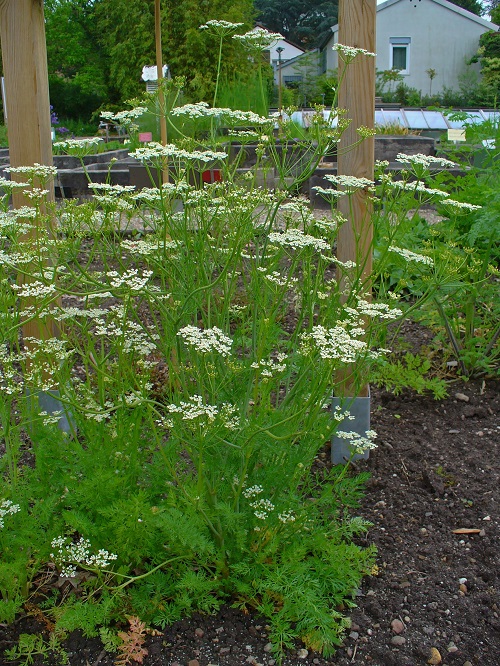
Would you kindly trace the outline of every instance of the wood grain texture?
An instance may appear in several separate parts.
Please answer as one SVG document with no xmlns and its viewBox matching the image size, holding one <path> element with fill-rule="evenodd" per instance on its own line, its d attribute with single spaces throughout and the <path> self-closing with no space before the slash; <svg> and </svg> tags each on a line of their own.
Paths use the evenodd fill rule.
<svg viewBox="0 0 500 666">
<path fill-rule="evenodd" d="M 158 98 L 160 113 L 160 138 L 161 144 L 165 146 L 167 143 L 167 129 L 166 118 L 165 97 L 162 85 L 163 78 L 163 64 L 162 45 L 161 22 L 161 11 L 160 0 L 155 0 L 155 36 L 156 58 L 156 62 L 158 86 Z M 168 161 L 165 157 L 164 167 L 162 173 L 162 183 L 169 183 Z"/>
<path fill-rule="evenodd" d="M 0 0 L 0 33 L 5 84 L 10 164 L 12 167 L 31 166 L 36 163 L 53 166 L 50 111 L 43 0 Z M 23 327 L 23 335 L 41 339 L 52 336 L 57 332 L 53 322 L 45 320 L 32 320 Z M 13 196 L 13 206 L 17 208 L 32 203 L 21 192 L 15 192 Z M 52 181 L 45 188 L 49 190 L 48 199 L 54 201 L 54 185 Z M 35 227 L 30 234 L 34 242 L 41 233 Z M 22 175 L 12 174 L 12 180 L 25 181 Z"/>
<path fill-rule="evenodd" d="M 348 116 L 351 120 L 351 124 L 342 137 L 339 148 L 338 165 L 338 174 L 373 180 L 374 170 L 374 138 L 366 139 L 357 146 L 349 149 L 359 138 L 356 129 L 361 126 L 374 128 L 375 91 L 375 58 L 359 55 L 348 67 L 342 84 L 339 91 L 339 107 L 348 110 Z M 341 261 L 356 261 L 362 268 L 362 280 L 366 280 L 371 274 L 371 257 L 372 235 L 371 206 L 367 190 L 362 190 L 352 197 L 340 197 L 339 208 L 348 220 L 348 224 L 343 225 L 340 231 L 338 256 Z M 375 52 L 375 30 L 376 0 L 340 0 L 339 11 L 339 43 L 365 49 L 371 52 Z M 339 60 L 339 69 L 343 65 Z"/>
<path fill-rule="evenodd" d="M 52 165 L 52 148 L 45 29 L 42 0 L 0 0 L 0 32 L 5 82 L 10 161 L 11 166 L 32 165 L 36 163 Z"/>
<path fill-rule="evenodd" d="M 350 125 L 343 135 L 339 145 L 338 158 L 338 174 L 373 180 L 374 174 L 374 137 L 366 139 L 354 148 L 349 148 L 360 139 L 355 129 L 362 126 L 374 129 L 375 93 L 375 58 L 362 55 L 358 55 L 348 67 L 339 91 L 339 108 L 348 110 L 347 116 L 351 119 Z M 372 245 L 373 241 L 372 208 L 369 196 L 369 191 L 360 189 L 352 196 L 344 196 L 339 199 L 338 208 L 348 220 L 339 230 L 337 256 L 341 262 L 352 261 L 357 265 L 357 282 L 368 295 L 370 291 L 370 278 L 372 271 Z M 376 20 L 376 0 L 339 0 L 339 43 L 375 52 Z M 360 387 L 354 385 L 353 369 L 347 368 L 337 374 L 336 383 L 342 385 L 342 392 L 346 395 L 368 396 L 368 386 Z M 339 57 L 339 72 L 344 65 Z M 359 377 L 355 382 L 359 385 Z"/>
</svg>

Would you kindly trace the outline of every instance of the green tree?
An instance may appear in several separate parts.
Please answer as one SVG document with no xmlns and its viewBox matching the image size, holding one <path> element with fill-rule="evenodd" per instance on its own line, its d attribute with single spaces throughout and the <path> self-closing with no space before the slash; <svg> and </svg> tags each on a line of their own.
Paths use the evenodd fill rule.
<svg viewBox="0 0 500 666">
<path fill-rule="evenodd" d="M 489 3 L 488 10 L 490 14 L 491 20 L 498 25 L 500 25 L 500 0 L 491 0 L 493 1 Z"/>
<path fill-rule="evenodd" d="M 293 42 L 310 48 L 319 44 L 329 32 L 331 26 L 338 22 L 338 0 L 327 1 L 307 0 L 289 0 L 285 2 L 281 0 L 255 0 L 255 7 L 258 13 L 258 21 L 268 29 L 281 33 L 284 37 Z"/>
<path fill-rule="evenodd" d="M 253 0 L 213 0 L 209 3 L 205 0 L 162 0 L 161 6 L 162 18 L 162 47 L 165 61 L 170 67 L 171 76 L 186 76 L 188 95 L 210 101 L 214 91 L 219 43 L 215 37 L 199 29 L 200 24 L 212 19 L 241 23 L 243 32 L 253 26 Z M 115 87 L 121 99 L 133 97 L 144 88 L 140 78 L 143 65 L 155 64 L 154 0 L 96 0 L 95 10 L 101 36 L 101 41 L 110 57 L 110 85 Z M 237 43 L 229 38 L 223 45 L 223 76 L 249 67 L 248 60 Z"/>
<path fill-rule="evenodd" d="M 485 13 L 485 8 L 480 0 L 449 0 L 454 4 L 463 8 L 479 16 Z"/>
<path fill-rule="evenodd" d="M 44 4 L 46 29 L 47 53 L 51 101 L 59 114 L 68 117 L 83 117 L 87 120 L 92 113 L 109 95 L 107 79 L 107 56 L 99 42 L 95 17 L 95 4 L 86 0 L 46 0 Z"/>
<path fill-rule="evenodd" d="M 478 59 L 480 59 L 483 82 L 483 84 L 489 88 L 495 102 L 500 92 L 500 33 L 491 31 L 480 36 L 480 47 L 478 51 Z"/>
</svg>

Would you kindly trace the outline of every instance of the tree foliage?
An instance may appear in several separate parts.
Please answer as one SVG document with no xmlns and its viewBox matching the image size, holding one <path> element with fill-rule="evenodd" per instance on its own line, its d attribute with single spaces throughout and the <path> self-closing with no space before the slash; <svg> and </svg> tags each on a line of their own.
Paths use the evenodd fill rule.
<svg viewBox="0 0 500 666">
<path fill-rule="evenodd" d="M 143 66 L 156 64 L 154 12 L 154 0 L 45 0 L 45 14 L 51 100 L 59 115 L 67 117 L 89 116 L 105 102 L 109 105 L 118 105 L 144 91 L 141 75 Z M 165 63 L 169 64 L 171 76 L 186 76 L 188 95 L 195 90 L 198 98 L 209 100 L 213 93 L 219 45 L 215 37 L 199 30 L 199 25 L 211 19 L 225 20 L 242 24 L 242 32 L 253 27 L 253 0 L 162 0 L 162 46 Z M 251 68 L 251 64 L 243 54 L 240 45 L 228 38 L 223 46 L 223 63 L 227 74 Z"/>
<path fill-rule="evenodd" d="M 492 0 L 489 4 L 488 9 L 492 21 L 498 25 L 500 25 L 500 0 Z"/>
<path fill-rule="evenodd" d="M 45 0 L 45 11 L 46 33 L 50 93 L 52 104 L 56 107 L 59 114 L 69 117 L 87 117 L 108 97 L 107 68 L 107 58 L 98 38 L 98 27 L 95 22 L 94 5 L 84 0 Z"/>
<path fill-rule="evenodd" d="M 252 27 L 253 0 L 167 0 L 162 0 L 162 46 L 164 62 L 168 64 L 172 76 L 186 76 L 188 91 L 196 88 L 202 99 L 211 99 L 216 73 L 218 49 L 218 41 L 199 30 L 200 24 L 212 19 L 243 23 L 243 31 Z M 109 55 L 110 81 L 123 100 L 135 95 L 144 88 L 140 78 L 143 65 L 155 64 L 154 0 L 97 0 L 95 8 L 97 20 L 101 28 L 101 41 Z M 224 63 L 228 72 L 245 66 L 245 58 L 237 57 L 238 45 L 230 39 L 224 45 Z"/>
<path fill-rule="evenodd" d="M 483 3 L 479 0 L 450 0 L 450 2 L 479 16 L 485 13 L 485 8 L 483 7 Z"/>
<path fill-rule="evenodd" d="M 338 0 L 329 1 L 305 0 L 289 0 L 285 2 L 281 0 L 255 0 L 255 7 L 258 13 L 257 18 L 266 28 L 280 33 L 290 41 L 307 47 L 317 46 L 329 32 L 331 26 L 338 22 Z"/>
</svg>

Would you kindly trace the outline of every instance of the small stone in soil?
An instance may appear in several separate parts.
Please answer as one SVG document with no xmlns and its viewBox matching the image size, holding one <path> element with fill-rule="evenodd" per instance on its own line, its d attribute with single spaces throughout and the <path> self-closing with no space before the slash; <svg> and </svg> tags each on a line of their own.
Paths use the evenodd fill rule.
<svg viewBox="0 0 500 666">
<path fill-rule="evenodd" d="M 299 659 L 306 659 L 308 655 L 308 650 L 304 648 L 298 650 L 297 655 Z"/>
<path fill-rule="evenodd" d="M 391 644 L 397 646 L 401 646 L 405 644 L 406 640 L 403 636 L 395 636 L 391 638 Z"/>
<path fill-rule="evenodd" d="M 466 394 L 458 392 L 456 393 L 455 394 L 455 398 L 460 401 L 467 402 L 469 402 L 470 399 L 469 398 Z"/>
<path fill-rule="evenodd" d="M 395 634 L 401 634 L 405 629 L 405 627 L 403 623 L 398 619 L 393 619 L 391 623 L 391 625 L 392 629 Z"/>
<path fill-rule="evenodd" d="M 432 666 L 437 666 L 442 662 L 442 658 L 440 652 L 434 647 L 432 647 L 430 651 L 430 656 L 428 660 L 428 664 Z"/>
<path fill-rule="evenodd" d="M 200 628 L 196 628 L 195 631 L 195 636 L 198 638 L 203 638 L 204 634 L 205 634 L 204 630 Z"/>
</svg>

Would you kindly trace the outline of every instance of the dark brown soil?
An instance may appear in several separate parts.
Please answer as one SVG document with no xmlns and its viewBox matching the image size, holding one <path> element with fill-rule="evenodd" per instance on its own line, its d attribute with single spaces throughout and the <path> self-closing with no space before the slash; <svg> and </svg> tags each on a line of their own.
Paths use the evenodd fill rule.
<svg viewBox="0 0 500 666">
<path fill-rule="evenodd" d="M 374 523 L 365 540 L 378 546 L 378 575 L 365 580 L 352 615 L 352 627 L 343 647 L 329 659 L 297 649 L 288 653 L 284 666 L 348 666 L 418 666 L 430 663 L 463 666 L 498 666 L 500 662 L 500 617 L 499 576 L 500 566 L 498 494 L 500 465 L 497 450 L 500 433 L 500 383 L 488 381 L 451 384 L 449 398 L 439 402 L 409 393 L 398 397 L 376 390 L 372 391 L 372 424 L 379 436 L 379 447 L 358 468 L 372 472 L 360 515 Z M 148 652 L 144 666 L 214 666 L 273 665 L 264 621 L 225 606 L 216 616 L 197 616 L 168 628 L 160 635 L 146 639 Z M 85 640 L 76 632 L 65 643 L 70 666 L 110 666 L 116 657 L 104 652 L 99 640 Z M 44 630 L 29 614 L 10 627 L 0 627 L 0 652 L 14 644 L 19 633 Z M 322 453 L 318 465 L 328 465 L 328 452 Z M 55 656 L 45 663 L 59 664 Z M 468 534 L 456 531 L 463 529 L 476 530 Z"/>
<path fill-rule="evenodd" d="M 500 466 L 497 450 L 500 437 L 500 380 L 450 384 L 450 398 L 438 402 L 429 397 L 407 392 L 399 397 L 372 387 L 372 428 L 378 432 L 378 447 L 367 460 L 354 465 L 358 471 L 369 471 L 371 476 L 359 514 L 373 524 L 362 543 L 375 543 L 378 549 L 378 573 L 364 581 L 357 597 L 351 627 L 342 646 L 333 657 L 327 659 L 298 645 L 287 653 L 282 666 L 433 666 L 500 666 L 500 601 L 499 586 L 500 558 L 498 497 Z M 271 652 L 265 619 L 225 606 L 214 616 L 197 616 L 178 622 L 146 640 L 144 666 L 272 666 L 276 663 Z M 89 639 L 74 631 L 63 644 L 70 666 L 112 666 L 117 656 L 106 652 L 98 639 Z M 22 633 L 39 633 L 48 639 L 47 626 L 36 606 L 25 605 L 25 613 L 9 626 L 0 624 L 0 666 L 24 662 L 8 662 L 3 651 L 14 646 Z M 412 327 L 410 345 L 415 352 L 428 343 L 430 335 Z M 50 653 L 46 660 L 34 655 L 32 666 L 61 664 L 61 654 Z M 318 457 L 317 468 L 330 466 L 328 449 Z"/>
</svg>

